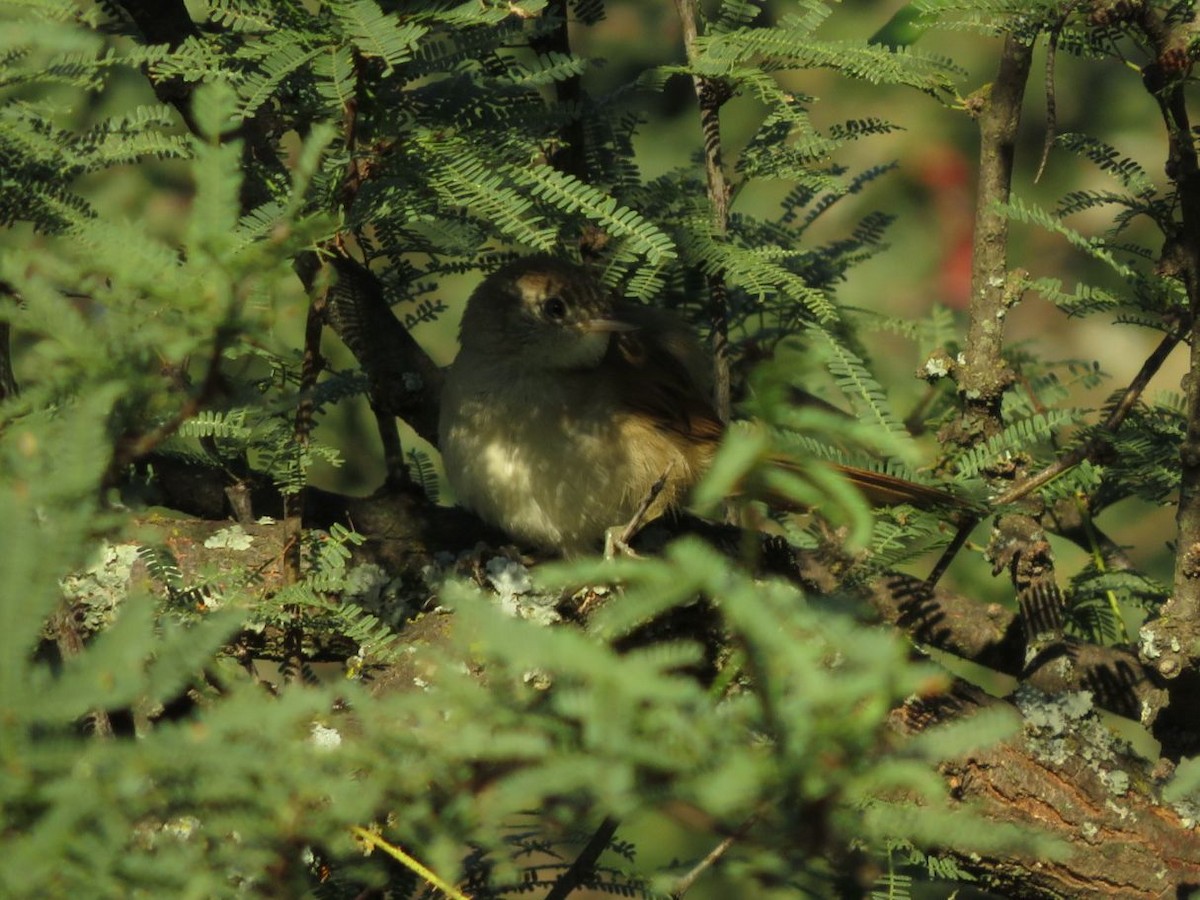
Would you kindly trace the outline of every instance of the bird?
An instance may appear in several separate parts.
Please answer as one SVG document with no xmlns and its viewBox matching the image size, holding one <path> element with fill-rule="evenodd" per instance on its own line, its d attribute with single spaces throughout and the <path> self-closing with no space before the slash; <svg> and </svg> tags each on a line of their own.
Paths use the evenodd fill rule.
<svg viewBox="0 0 1200 900">
<path fill-rule="evenodd" d="M 441 397 L 438 434 L 446 476 L 459 504 L 522 543 L 570 557 L 595 551 L 613 529 L 635 518 L 648 522 L 681 505 L 712 462 L 726 427 L 711 402 L 711 361 L 693 328 L 670 312 L 621 300 L 581 265 L 559 257 L 539 254 L 515 259 L 485 277 L 470 296 L 461 319 L 458 354 L 447 371 Z M 925 506 L 950 496 L 935 489 L 861 469 L 837 467 L 869 496 L 876 492 L 884 502 L 910 501 Z"/>
</svg>

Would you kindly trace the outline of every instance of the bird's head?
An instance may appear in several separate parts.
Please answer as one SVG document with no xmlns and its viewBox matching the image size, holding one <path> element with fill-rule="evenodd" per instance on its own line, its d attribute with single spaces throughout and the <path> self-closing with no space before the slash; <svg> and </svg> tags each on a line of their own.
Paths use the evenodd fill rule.
<svg viewBox="0 0 1200 900">
<path fill-rule="evenodd" d="M 470 296 L 462 321 L 459 337 L 463 352 L 519 362 L 527 367 L 551 370 L 587 369 L 596 366 L 606 353 L 612 333 L 633 330 L 637 327 L 614 317 L 614 298 L 592 274 L 577 264 L 547 256 L 532 256 L 509 263 L 487 277 Z"/>
</svg>

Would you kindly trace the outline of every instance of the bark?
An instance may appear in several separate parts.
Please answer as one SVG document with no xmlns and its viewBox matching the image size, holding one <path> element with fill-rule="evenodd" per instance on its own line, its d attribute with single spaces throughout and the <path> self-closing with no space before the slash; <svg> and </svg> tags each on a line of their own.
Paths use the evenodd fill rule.
<svg viewBox="0 0 1200 900">
<path fill-rule="evenodd" d="M 1140 24 L 1157 51 L 1157 59 L 1143 70 L 1143 82 L 1158 102 L 1170 147 L 1166 170 L 1175 184 L 1180 217 L 1174 232 L 1168 235 L 1159 269 L 1180 279 L 1187 292 L 1190 335 L 1189 375 L 1184 379 L 1186 430 L 1180 450 L 1180 486 L 1173 595 L 1157 617 L 1142 628 L 1142 656 L 1166 678 L 1176 678 L 1200 665 L 1200 163 L 1184 91 L 1193 64 L 1186 50 L 1194 34 L 1196 12 L 1191 19 L 1168 29 L 1153 9 L 1143 9 Z"/>
<path fill-rule="evenodd" d="M 980 877 L 982 885 L 1012 898 L 1119 898 L 1123 900 L 1159 900 L 1185 896 L 1200 884 L 1200 833 L 1175 810 L 1157 800 L 1155 771 L 1144 761 L 1132 755 L 1098 720 L 1086 703 L 1062 702 L 1034 691 L 1026 691 L 1019 704 L 1027 716 L 1021 735 L 945 765 L 942 771 L 956 797 L 997 822 L 1037 829 L 1061 840 L 1066 852 L 1058 860 L 1005 857 L 960 860 L 960 864 Z M 918 733 L 942 721 L 962 718 L 999 701 L 970 686 L 959 684 L 951 694 L 931 701 L 914 701 L 893 714 L 894 726 L 904 734 Z"/>
<path fill-rule="evenodd" d="M 963 366 L 959 376 L 959 389 L 964 398 L 966 410 L 963 437 L 989 435 L 999 429 L 1001 397 L 1014 376 L 1002 358 L 1003 324 L 1009 308 L 1015 301 L 1008 265 L 1008 218 L 998 206 L 1008 201 L 1012 182 L 1014 150 L 1025 88 L 1032 61 L 1033 45 L 1011 34 L 1005 38 L 998 75 L 980 102 L 980 167 L 973 243 L 971 311 Z"/>
</svg>

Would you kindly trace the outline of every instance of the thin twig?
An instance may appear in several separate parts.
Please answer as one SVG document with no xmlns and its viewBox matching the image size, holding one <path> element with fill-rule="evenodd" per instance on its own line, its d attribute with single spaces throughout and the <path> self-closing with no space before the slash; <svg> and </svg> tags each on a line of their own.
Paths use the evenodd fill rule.
<svg viewBox="0 0 1200 900">
<path fill-rule="evenodd" d="M 0 402 L 18 396 L 19 391 L 12 367 L 11 334 L 10 322 L 0 321 Z M 16 303 L 18 299 L 14 290 L 7 282 L 0 281 L 0 302 L 10 301 Z"/>
<path fill-rule="evenodd" d="M 358 152 L 358 96 L 362 90 L 362 62 L 357 53 L 353 55 L 354 90 L 344 103 L 342 124 L 348 160 L 339 190 L 339 198 L 347 220 L 353 220 L 352 209 L 358 193 L 367 177 Z M 376 406 L 372 391 L 371 406 L 384 452 L 385 472 L 385 485 L 392 488 L 403 484 L 408 480 L 408 472 L 404 464 L 399 429 L 395 416 Z M 333 240 L 333 250 L 340 255 L 348 255 L 343 235 L 339 233 Z M 328 294 L 326 291 L 321 310 L 323 320 L 328 307 Z M 360 246 L 365 243 L 360 233 L 354 234 Z"/>
<path fill-rule="evenodd" d="M 1104 574 L 1110 571 L 1109 558 L 1106 549 L 1114 546 L 1113 542 L 1096 527 L 1084 500 L 1078 494 L 1074 499 L 1078 515 L 1088 540 L 1087 549 L 1090 553 L 1093 567 L 1098 574 Z M 1107 588 L 1104 592 L 1112 618 L 1117 623 L 1118 629 L 1117 639 L 1120 644 L 1129 644 L 1129 635 L 1116 593 L 1112 588 Z M 1122 560 L 1125 552 L 1118 546 L 1118 560 Z"/>
<path fill-rule="evenodd" d="M 219 326 L 215 335 L 205 374 L 198 389 L 187 396 L 174 415 L 154 428 L 137 436 L 127 436 L 118 441 L 102 484 L 111 484 L 118 480 L 127 466 L 151 452 L 175 434 L 182 425 L 201 411 L 215 393 L 220 382 L 222 360 L 230 335 L 223 326 Z"/>
<path fill-rule="evenodd" d="M 404 460 L 403 447 L 401 440 L 396 417 L 385 411 L 372 407 L 373 412 L 384 453 L 385 471 L 385 487 L 394 489 L 410 483 L 411 479 L 409 470 Z"/>
<path fill-rule="evenodd" d="M 938 561 L 925 579 L 925 584 L 931 589 L 937 585 L 958 553 L 966 543 L 971 533 L 981 520 L 980 516 L 972 515 L 959 522 L 955 534 L 943 552 Z"/>
<path fill-rule="evenodd" d="M 320 345 L 327 294 L 323 291 L 312 298 L 307 316 L 299 387 L 300 397 L 295 413 L 293 435 L 298 465 L 302 464 L 302 458 L 310 441 L 315 410 L 313 395 L 319 375 L 324 366 L 324 359 L 320 351 Z M 302 579 L 303 513 L 306 490 L 306 479 L 302 477 L 299 490 L 285 492 L 283 498 L 284 514 L 282 559 L 285 584 L 296 584 Z M 304 640 L 300 606 L 288 603 L 284 608 L 291 618 L 286 627 L 284 637 L 285 659 L 282 668 L 286 681 L 301 676 L 304 668 L 303 648 Z"/>
<path fill-rule="evenodd" d="M 994 499 L 991 503 L 998 506 L 1018 501 L 1085 460 L 1093 457 L 1107 444 L 1107 437 L 1118 430 L 1147 387 L 1150 381 L 1182 338 L 1182 332 L 1174 332 L 1164 336 L 1125 390 L 1100 428 L 1103 433 L 1059 458 L 1039 472 L 1011 488 Z"/>
<path fill-rule="evenodd" d="M 675 886 L 668 896 L 674 900 L 682 897 L 691 888 L 701 875 L 715 864 L 737 841 L 736 836 L 730 835 L 717 844 L 704 858 L 676 882 Z"/>
<path fill-rule="evenodd" d="M 390 843 L 374 832 L 360 826 L 352 826 L 351 831 L 355 837 L 374 848 L 378 849 L 395 859 L 419 877 L 453 900 L 471 900 L 471 898 L 443 879 L 402 849 Z"/>
<path fill-rule="evenodd" d="M 627 545 L 641 526 L 644 519 L 651 506 L 665 487 L 669 475 L 675 464 L 672 460 L 661 475 L 651 487 L 630 520 L 626 524 L 618 539 L 620 545 Z"/>
<path fill-rule="evenodd" d="M 585 145 L 585 135 L 582 116 L 584 96 L 581 75 L 576 74 L 554 81 L 555 100 L 559 110 L 575 110 L 574 115 L 563 124 L 561 132 L 562 145 L 553 151 L 548 161 L 555 168 L 582 180 L 587 180 Z M 568 0 L 551 0 L 540 18 L 540 22 L 554 22 L 554 26 L 530 39 L 530 48 L 541 56 L 555 53 L 567 56 L 571 55 Z"/>
<path fill-rule="evenodd" d="M 719 109 L 732 96 L 728 84 L 721 80 L 693 74 L 693 83 L 699 106 L 708 199 L 710 204 L 713 235 L 717 240 L 723 239 L 728 229 L 730 190 L 722 163 Z M 729 421 L 731 409 L 731 393 L 728 351 L 728 308 L 727 289 L 723 272 L 708 273 L 709 307 L 714 373 L 714 408 L 722 421 Z M 674 0 L 680 21 L 685 51 L 689 64 L 694 65 L 697 59 L 699 6 L 697 0 Z"/>
<path fill-rule="evenodd" d="M 310 443 L 315 407 L 313 396 L 319 375 L 324 367 L 324 360 L 320 348 L 327 294 L 322 292 L 312 298 L 307 315 L 304 339 L 304 349 L 299 384 L 299 399 L 294 417 L 293 438 L 298 461 Z M 300 581 L 300 537 L 304 499 L 303 483 L 299 491 L 284 493 L 285 545 L 284 564 L 287 583 L 292 584 Z"/>
<path fill-rule="evenodd" d="M 605 817 L 575 860 L 557 880 L 549 892 L 545 896 L 544 900 L 565 900 L 576 888 L 580 887 L 588 876 L 594 872 L 597 861 L 610 844 L 619 824 L 614 817 Z"/>
<path fill-rule="evenodd" d="M 1021 500 L 1087 459 L 1093 458 L 1106 447 L 1109 437 L 1119 429 L 1159 369 L 1182 339 L 1183 328 L 1164 336 L 1126 388 L 1104 422 L 1099 426 L 1101 433 L 1057 459 L 1036 473 L 989 501 L 989 506 L 998 508 Z M 925 581 L 931 587 L 936 585 L 963 544 L 970 532 L 981 521 L 977 515 L 960 520 L 958 531 Z"/>
<path fill-rule="evenodd" d="M 758 819 L 760 814 L 754 813 L 732 833 L 723 839 L 690 870 L 678 879 L 668 896 L 674 900 L 682 897 L 708 869 L 712 868 L 738 841 L 742 839 Z"/>
<path fill-rule="evenodd" d="M 1057 122 L 1055 80 L 1055 67 L 1057 56 L 1057 50 L 1062 30 L 1068 18 L 1078 4 L 1079 0 L 1072 0 L 1066 6 L 1061 15 L 1050 29 L 1045 67 L 1045 101 L 1046 109 L 1045 132 L 1040 160 L 1033 180 L 1037 184 L 1043 173 L 1056 137 Z"/>
</svg>

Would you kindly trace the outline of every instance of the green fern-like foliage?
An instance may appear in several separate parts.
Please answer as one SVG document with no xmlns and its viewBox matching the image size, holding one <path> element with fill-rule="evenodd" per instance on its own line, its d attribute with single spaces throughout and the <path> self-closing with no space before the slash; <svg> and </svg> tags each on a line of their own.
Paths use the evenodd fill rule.
<svg viewBox="0 0 1200 900">
<path fill-rule="evenodd" d="M 429 455 L 416 448 L 408 450 L 408 468 L 412 477 L 430 499 L 436 501 L 439 495 L 439 480 Z"/>
<path fill-rule="evenodd" d="M 914 873 L 965 880 L 965 874 L 914 847 L 1051 852 L 1043 842 L 952 807 L 935 764 L 1012 731 L 1000 717 L 930 734 L 898 754 L 887 727 L 890 708 L 943 682 L 899 640 L 778 582 L 758 580 L 702 543 L 678 542 L 659 559 L 576 565 L 505 581 L 498 592 L 543 591 L 555 614 L 587 583 L 599 600 L 588 631 L 511 617 L 464 572 L 486 582 L 488 559 L 427 553 L 410 606 L 388 574 L 357 563 L 365 538 L 346 528 L 287 533 L 262 561 L 198 575 L 183 563 L 198 542 L 122 489 L 174 458 L 222 472 L 234 486 L 255 473 L 295 510 L 314 477 L 355 451 L 326 423 L 367 391 L 367 376 L 326 363 L 302 332 L 324 288 L 321 258 L 346 253 L 374 275 L 401 322 L 420 338 L 453 306 L 449 280 L 532 249 L 588 258 L 610 287 L 711 326 L 710 286 L 722 284 L 732 356 L 773 359 L 752 373 L 733 366 L 738 418 L 696 500 L 713 507 L 733 490 L 782 494 L 844 526 L 869 572 L 910 562 L 950 538 L 933 512 L 872 512 L 829 463 L 851 464 L 921 481 L 935 468 L 965 486 L 1017 455 L 1039 460 L 1091 435 L 1067 403 L 1068 387 L 1101 377 L 1088 361 L 1046 365 L 1014 353 L 1025 379 L 1004 403 L 1005 429 L 988 443 L 946 455 L 923 431 L 954 413 L 948 390 L 914 418 L 886 390 L 859 332 L 886 329 L 911 339 L 920 358 L 955 352 L 955 317 L 942 307 L 917 324 L 846 308 L 837 290 L 857 265 L 887 250 L 890 214 L 836 215 L 894 169 L 889 160 L 839 161 L 898 128 L 880 115 L 827 111 L 795 84 L 818 73 L 951 100 L 958 68 L 922 50 L 825 36 L 835 4 L 803 0 L 781 16 L 745 0 L 707 4 L 693 55 L 672 52 L 619 73 L 621 83 L 596 89 L 601 60 L 570 49 L 571 34 L 604 18 L 603 0 L 444 2 L 233 0 L 153 4 L 34 0 L 0 5 L 0 324 L 13 331 L 21 390 L 0 401 L 0 574 L 0 772 L 0 894 L 7 896 L 249 895 L 350 897 L 377 890 L 433 897 L 413 871 L 360 852 L 350 828 L 369 825 L 478 899 L 548 888 L 603 820 L 658 821 L 680 809 L 695 811 L 703 842 L 741 832 L 730 877 L 745 897 L 769 887 L 823 897 L 832 889 L 830 860 L 857 846 L 897 858 L 880 890 L 899 897 Z M 1054 212 L 1015 199 L 1012 219 L 1048 229 L 1112 272 L 1109 282 L 1069 286 L 1041 277 L 1030 284 L 1072 314 L 1114 313 L 1164 329 L 1182 294 L 1130 243 L 1135 219 L 1169 223 L 1175 204 L 1135 162 L 1092 138 L 1071 135 L 1058 143 L 1116 179 L 1112 191 L 1075 191 Z M 661 98 L 696 77 L 718 88 L 749 122 L 744 144 L 726 153 L 731 215 L 715 224 L 700 162 L 645 169 L 639 151 Z M 1139 410 L 1113 439 L 1117 460 L 1080 467 L 1044 489 L 1045 498 L 1164 499 L 1176 483 L 1164 459 L 1183 422 L 1169 398 Z M 1162 594 L 1149 578 L 1095 567 L 1072 583 L 1072 628 L 1094 640 L 1120 640 L 1108 603 L 1153 607 Z M 695 860 L 653 868 L 619 836 L 581 885 L 618 895 L 664 895 Z M 1060 6 L 1031 0 L 967 4 L 917 3 L 944 26 L 1039 31 Z M 139 549 L 117 559 L 121 589 L 92 601 L 78 584 L 117 535 Z M 1059 46 L 1080 54 L 1109 52 L 1114 36 L 1070 19 Z M 1118 208 L 1112 231 L 1096 239 L 1062 219 L 1104 205 Z M 430 499 L 438 493 L 432 456 L 405 445 L 410 474 Z M 793 401 L 812 382 L 851 416 Z M 708 616 L 706 634 L 656 632 L 662 621 Z M 81 722 L 133 721 L 110 741 L 81 734 Z M 764 184 L 777 192 L 773 212 L 743 200 Z M 820 537 L 788 520 L 782 528 L 802 543 Z M 334 662 L 323 683 L 310 663 Z"/>
</svg>

